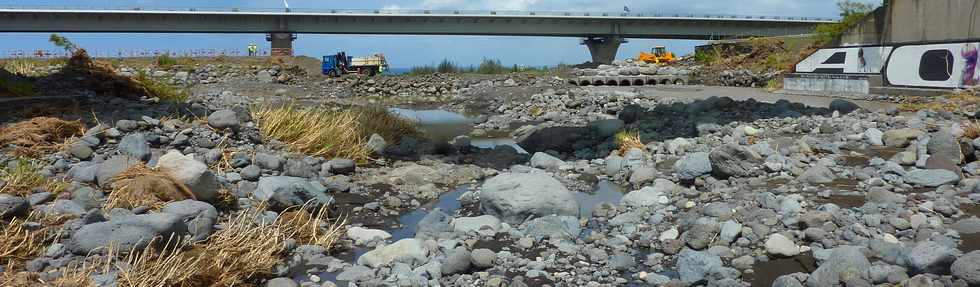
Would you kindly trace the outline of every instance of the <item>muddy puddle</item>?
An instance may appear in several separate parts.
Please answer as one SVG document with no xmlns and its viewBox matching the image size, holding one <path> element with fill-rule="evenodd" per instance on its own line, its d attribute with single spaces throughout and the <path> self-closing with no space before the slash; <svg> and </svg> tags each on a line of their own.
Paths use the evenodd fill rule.
<svg viewBox="0 0 980 287">
<path fill-rule="evenodd" d="M 580 207 L 579 218 L 590 218 L 596 206 L 602 203 L 618 204 L 620 200 L 625 194 L 625 189 L 607 180 L 600 180 L 595 186 L 595 187 L 591 193 L 580 192 L 575 195 Z"/>
<path fill-rule="evenodd" d="M 441 141 L 450 141 L 456 137 L 462 135 L 468 135 L 475 130 L 474 126 L 479 123 L 479 120 L 465 115 L 444 110 L 419 110 L 399 108 L 393 108 L 389 110 L 394 113 L 417 122 L 421 130 L 431 139 Z M 492 148 L 498 146 L 505 145 L 513 147 L 521 153 L 527 153 L 524 149 L 517 145 L 516 141 L 506 132 L 488 133 L 485 137 L 475 137 L 471 136 L 471 144 L 477 147 L 484 148 Z"/>
<path fill-rule="evenodd" d="M 754 273 L 744 275 L 744 281 L 751 282 L 751 286 L 771 286 L 776 279 L 781 276 L 799 272 L 806 273 L 811 273 L 816 270 L 816 261 L 810 253 L 804 253 L 793 257 L 776 259 L 765 262 L 756 263 L 753 267 Z"/>
</svg>

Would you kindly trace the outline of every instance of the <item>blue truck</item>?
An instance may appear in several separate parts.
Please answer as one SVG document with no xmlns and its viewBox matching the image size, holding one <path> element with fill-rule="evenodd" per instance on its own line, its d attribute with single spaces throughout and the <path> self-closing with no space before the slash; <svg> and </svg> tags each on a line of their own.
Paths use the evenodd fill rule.
<svg viewBox="0 0 980 287">
<path fill-rule="evenodd" d="M 384 54 L 375 54 L 369 57 L 355 57 L 347 56 L 345 52 L 341 52 L 334 55 L 323 56 L 322 65 L 322 74 L 331 77 L 338 77 L 347 74 L 357 74 L 371 76 L 382 74 L 389 69 Z"/>
</svg>

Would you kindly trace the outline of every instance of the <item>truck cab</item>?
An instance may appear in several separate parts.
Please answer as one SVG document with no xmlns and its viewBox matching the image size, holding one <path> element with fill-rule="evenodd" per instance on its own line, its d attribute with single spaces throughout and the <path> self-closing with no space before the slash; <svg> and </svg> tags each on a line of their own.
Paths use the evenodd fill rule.
<svg viewBox="0 0 980 287">
<path fill-rule="evenodd" d="M 369 57 L 356 57 L 348 56 L 345 52 L 341 52 L 334 55 L 323 56 L 322 63 L 322 74 L 331 77 L 338 77 L 345 74 L 358 74 L 372 76 L 384 73 L 389 68 L 384 54 L 375 54 Z"/>
</svg>

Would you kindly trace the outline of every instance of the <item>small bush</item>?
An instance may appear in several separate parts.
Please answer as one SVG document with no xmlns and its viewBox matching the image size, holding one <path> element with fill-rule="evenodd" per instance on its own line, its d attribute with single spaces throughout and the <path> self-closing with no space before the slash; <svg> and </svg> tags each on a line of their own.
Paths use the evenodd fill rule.
<svg viewBox="0 0 980 287">
<path fill-rule="evenodd" d="M 632 148 L 644 149 L 645 147 L 638 132 L 624 131 L 615 134 L 615 140 L 618 146 L 618 151 L 620 155 L 625 156 Z"/>
<path fill-rule="evenodd" d="M 155 58 L 154 63 L 157 67 L 168 70 L 173 67 L 173 66 L 178 64 L 177 60 L 169 55 L 168 53 L 163 53 L 165 54 L 161 54 Z"/>
<path fill-rule="evenodd" d="M 477 73 L 482 74 L 501 74 L 507 72 L 507 70 L 502 64 L 500 60 L 488 59 L 484 58 L 479 66 L 476 71 Z"/>
<path fill-rule="evenodd" d="M 437 66 L 436 71 L 439 73 L 447 74 L 448 73 L 456 73 L 460 72 L 460 70 L 457 65 L 453 62 L 447 59 L 445 59 Z"/>
<path fill-rule="evenodd" d="M 186 102 L 190 95 L 188 91 L 180 89 L 163 81 L 158 81 L 153 79 L 143 71 L 140 71 L 134 79 L 146 88 L 149 95 L 157 98 L 163 101 L 178 103 Z"/>
<path fill-rule="evenodd" d="M 0 168 L 0 180 L 7 183 L 0 188 L 0 193 L 11 194 L 19 196 L 26 196 L 32 194 L 35 189 L 40 189 L 57 194 L 63 191 L 68 187 L 67 183 L 48 179 L 40 174 L 43 165 L 35 161 L 24 159 L 20 159 L 11 167 L 6 167 Z"/>
</svg>

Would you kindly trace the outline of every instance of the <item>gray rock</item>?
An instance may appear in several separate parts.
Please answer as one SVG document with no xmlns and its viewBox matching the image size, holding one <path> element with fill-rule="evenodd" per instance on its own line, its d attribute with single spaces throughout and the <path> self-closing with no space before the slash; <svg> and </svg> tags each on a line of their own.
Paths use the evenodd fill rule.
<svg viewBox="0 0 980 287">
<path fill-rule="evenodd" d="M 391 234 L 383 230 L 363 228 L 361 227 L 352 227 L 348 228 L 346 234 L 348 238 L 354 240 L 356 245 L 363 245 L 368 244 L 372 242 L 379 241 L 383 241 L 388 239 L 392 237 Z"/>
<path fill-rule="evenodd" d="M 492 215 L 481 215 L 483 216 L 471 217 L 466 217 L 456 218 L 452 220 L 453 231 L 458 233 L 465 234 L 472 232 L 477 232 L 485 229 L 492 230 L 494 234 L 500 229 L 501 221 Z"/>
<path fill-rule="evenodd" d="M 884 134 L 883 132 L 875 128 L 871 128 L 866 130 L 863 134 L 863 138 L 866 143 L 871 145 L 878 146 L 884 146 L 883 136 Z"/>
<path fill-rule="evenodd" d="M 682 180 L 691 180 L 703 175 L 710 173 L 712 170 L 712 166 L 709 158 L 709 154 L 704 152 L 697 152 L 695 153 L 690 153 L 685 155 L 676 162 L 673 167 L 678 176 Z"/>
<path fill-rule="evenodd" d="M 356 164 L 353 160 L 345 159 L 335 158 L 323 164 L 321 171 L 325 170 L 332 174 L 350 175 L 354 173 L 356 169 Z"/>
<path fill-rule="evenodd" d="M 917 169 L 908 172 L 903 179 L 908 183 L 928 187 L 936 187 L 949 184 L 957 184 L 960 180 L 959 175 L 951 171 L 942 169 Z"/>
<path fill-rule="evenodd" d="M 746 147 L 734 144 L 727 144 L 713 150 L 709 155 L 709 159 L 714 173 L 718 176 L 724 178 L 733 176 L 740 177 L 748 177 L 754 175 L 755 171 L 755 167 L 762 163 L 762 157 L 754 151 Z"/>
<path fill-rule="evenodd" d="M 68 153 L 77 158 L 83 160 L 87 160 L 91 158 L 94 152 L 94 151 L 90 146 L 82 144 L 77 143 L 73 144 L 69 147 Z"/>
<path fill-rule="evenodd" d="M 560 166 L 566 164 L 562 160 L 548 154 L 540 152 L 536 152 L 530 159 L 530 165 L 535 168 L 548 169 L 552 170 L 556 169 Z"/>
<path fill-rule="evenodd" d="M 241 124 L 238 117 L 236 112 L 232 110 L 226 109 L 222 110 L 219 110 L 212 113 L 207 117 L 207 121 L 210 126 L 218 130 L 230 129 L 235 130 L 239 128 Z"/>
<path fill-rule="evenodd" d="M 339 281 L 346 281 L 353 282 L 366 281 L 374 278 L 375 274 L 373 269 L 365 266 L 355 265 L 350 267 L 346 268 L 339 274 L 338 274 L 336 279 Z"/>
<path fill-rule="evenodd" d="M 277 171 L 281 170 L 282 166 L 282 161 L 283 161 L 280 157 L 273 155 L 265 153 L 256 153 L 255 158 L 255 164 L 264 169 L 272 170 Z"/>
<path fill-rule="evenodd" d="M 273 75 L 272 73 L 267 70 L 260 70 L 256 75 L 258 79 L 261 83 L 272 84 L 272 83 L 276 83 L 277 79 Z"/>
<path fill-rule="evenodd" d="M 71 234 L 70 238 L 65 242 L 65 246 L 74 253 L 80 255 L 85 255 L 105 247 L 112 243 L 118 244 L 119 251 L 128 252 L 132 250 L 139 251 L 146 247 L 155 237 L 170 238 L 171 234 L 181 235 L 181 230 L 186 230 L 179 216 L 166 213 L 155 213 L 153 214 L 135 215 L 116 218 L 107 222 L 99 222 L 85 225 Z"/>
<path fill-rule="evenodd" d="M 653 186 L 648 186 L 638 190 L 630 192 L 623 196 L 620 200 L 621 204 L 628 206 L 641 207 L 660 205 L 666 204 L 670 202 L 669 195 L 671 191 L 678 187 L 677 185 L 670 181 L 665 179 L 656 179 Z"/>
<path fill-rule="evenodd" d="M 605 174 L 610 176 L 614 176 L 624 169 L 625 165 L 625 160 L 621 156 L 613 154 L 609 156 L 605 159 L 606 164 L 605 169 Z"/>
<path fill-rule="evenodd" d="M 476 249 L 471 252 L 471 262 L 474 267 L 481 268 L 488 268 L 493 267 L 496 260 L 496 254 L 492 251 L 488 249 Z"/>
<path fill-rule="evenodd" d="M 379 155 L 383 153 L 387 146 L 385 139 L 381 136 L 377 134 L 372 134 L 368 141 L 367 145 L 370 149 L 375 154 Z"/>
<path fill-rule="evenodd" d="M 257 187 L 253 194 L 256 200 L 269 202 L 273 209 L 280 210 L 294 206 L 301 206 L 310 201 L 316 206 L 324 206 L 333 203 L 333 198 L 326 194 L 327 188 L 316 182 L 312 182 L 304 178 L 279 176 L 277 177 L 265 177 L 260 179 Z"/>
<path fill-rule="evenodd" d="M 28 200 L 24 198 L 8 194 L 0 194 L 0 219 L 5 219 L 17 216 L 25 215 L 30 207 Z"/>
<path fill-rule="evenodd" d="M 71 199 L 76 202 L 80 205 L 87 210 L 94 209 L 100 209 L 105 202 L 106 198 L 105 194 L 101 191 L 92 188 L 87 186 L 82 186 L 72 191 L 71 195 Z"/>
<path fill-rule="evenodd" d="M 449 253 L 441 266 L 441 273 L 444 275 L 449 275 L 462 273 L 470 269 L 471 265 L 471 254 L 465 247 L 458 247 Z"/>
<path fill-rule="evenodd" d="M 958 221 L 949 227 L 955 230 L 961 234 L 973 234 L 980 233 L 980 219 L 974 217 L 963 219 Z"/>
<path fill-rule="evenodd" d="M 577 217 L 567 216 L 558 216 L 550 215 L 544 217 L 533 219 L 527 223 L 526 235 L 539 240 L 545 238 L 555 238 L 572 239 L 577 237 L 581 231 L 579 221 Z"/>
<path fill-rule="evenodd" d="M 204 240 L 213 233 L 215 224 L 217 223 L 218 213 L 217 209 L 209 203 L 193 200 L 184 200 L 166 204 L 161 210 L 161 212 L 171 214 L 178 216 L 187 228 L 186 233 L 190 235 L 192 240 Z"/>
<path fill-rule="evenodd" d="M 719 256 L 706 252 L 687 249 L 681 251 L 677 260 L 677 266 L 681 281 L 685 283 L 690 284 L 703 280 L 714 270 L 716 270 L 722 267 L 722 262 Z"/>
<path fill-rule="evenodd" d="M 845 246 L 832 249 L 829 258 L 821 264 L 810 276 L 806 281 L 806 285 L 810 287 L 837 286 L 841 282 L 849 278 L 861 278 L 867 275 L 867 270 L 872 266 L 861 250 L 861 247 Z"/>
<path fill-rule="evenodd" d="M 817 184 L 828 184 L 833 182 L 837 177 L 830 169 L 822 164 L 816 164 L 808 169 L 801 175 L 796 179 L 799 181 L 804 183 Z"/>
<path fill-rule="evenodd" d="M 149 161 L 152 155 L 151 148 L 144 134 L 140 133 L 130 134 L 123 137 L 120 141 L 118 147 L 121 153 L 143 161 Z"/>
<path fill-rule="evenodd" d="M 951 269 L 952 274 L 956 277 L 964 280 L 971 286 L 980 285 L 980 251 L 973 251 L 962 256 L 956 259 L 956 261 L 952 264 Z"/>
<path fill-rule="evenodd" d="M 242 169 L 240 173 L 243 179 L 247 180 L 252 181 L 258 180 L 261 175 L 261 169 L 259 166 L 255 165 L 249 165 Z"/>
<path fill-rule="evenodd" d="M 68 178 L 74 181 L 82 183 L 94 183 L 99 169 L 99 165 L 89 162 L 80 162 L 82 163 L 72 165 L 67 174 Z"/>
<path fill-rule="evenodd" d="M 412 265 L 420 265 L 426 261 L 427 252 L 423 245 L 423 241 L 418 239 L 411 238 L 407 239 L 403 239 L 389 245 L 384 246 L 380 246 L 366 253 L 357 259 L 357 264 L 364 265 L 374 268 L 393 263 L 404 263 Z"/>
<path fill-rule="evenodd" d="M 773 282 L 772 287 L 803 287 L 803 285 L 794 275 L 791 274 L 787 275 L 783 275 L 776 278 Z"/>
<path fill-rule="evenodd" d="M 206 201 L 211 201 L 216 199 L 218 195 L 219 184 L 216 176 L 209 170 L 207 165 L 197 160 L 191 155 L 183 155 L 178 151 L 172 150 L 158 159 L 156 167 L 168 171 L 175 179 L 179 180 L 189 188 L 197 200 Z"/>
<path fill-rule="evenodd" d="M 315 167 L 307 162 L 301 159 L 297 158 L 288 158 L 284 170 L 284 175 L 288 176 L 306 178 L 312 178 L 317 177 L 318 173 Z"/>
<path fill-rule="evenodd" d="M 654 167 L 643 166 L 633 168 L 629 180 L 630 184 L 636 186 L 640 186 L 651 182 L 658 177 L 659 173 Z"/>
<path fill-rule="evenodd" d="M 948 131 L 944 129 L 932 134 L 927 146 L 928 153 L 932 156 L 941 156 L 946 159 L 951 160 L 954 164 L 958 164 L 962 162 L 964 158 L 960 145 L 956 137 L 954 136 Z"/>
<path fill-rule="evenodd" d="M 924 135 L 923 131 L 915 129 L 905 128 L 907 129 L 901 129 L 891 130 L 884 132 L 883 139 L 886 146 L 891 147 L 903 148 L 909 146 L 910 142 L 920 136 Z"/>
<path fill-rule="evenodd" d="M 283 277 L 277 277 L 279 278 L 274 278 L 268 281 L 265 286 L 268 287 L 299 287 L 298 283 L 292 279 Z"/>
<path fill-rule="evenodd" d="M 919 243 L 913 247 L 907 256 L 907 261 L 912 272 L 920 273 L 926 273 L 943 274 L 949 270 L 950 266 L 956 259 L 953 249 L 941 244 L 931 241 L 925 241 Z"/>
<path fill-rule="evenodd" d="M 44 205 L 40 206 L 36 206 L 37 210 L 40 210 L 43 214 L 56 216 L 59 215 L 71 215 L 80 216 L 84 215 L 86 211 L 84 207 L 74 201 L 68 200 L 56 200 L 49 204 Z"/>
<path fill-rule="evenodd" d="M 738 237 L 742 230 L 743 225 L 731 220 L 721 223 L 721 229 L 719 238 L 722 242 L 726 243 L 730 243 L 734 241 Z"/>
<path fill-rule="evenodd" d="M 579 211 L 579 206 L 573 195 L 563 184 L 550 176 L 543 174 L 529 174 L 503 173 L 488 180 L 483 184 L 480 196 L 480 208 L 482 212 L 495 216 L 510 224 L 519 224 L 528 217 L 538 217 L 555 214 L 577 216 Z"/>
<path fill-rule="evenodd" d="M 121 131 L 126 132 L 134 131 L 138 129 L 138 124 L 136 121 L 123 119 L 125 120 L 120 120 L 116 122 L 115 128 Z"/>
<path fill-rule="evenodd" d="M 720 227 L 718 223 L 711 222 L 709 223 L 695 224 L 681 235 L 683 241 L 690 247 L 696 250 L 702 250 L 708 247 L 711 242 L 716 238 L 720 231 Z"/>
<path fill-rule="evenodd" d="M 858 105 L 850 101 L 841 99 L 834 99 L 829 105 L 829 109 L 832 111 L 836 111 L 842 114 L 847 114 L 857 110 L 862 109 Z"/>
<path fill-rule="evenodd" d="M 790 257 L 798 255 L 800 252 L 800 248 L 793 241 L 778 233 L 773 233 L 765 243 L 766 250 L 768 254 L 773 255 L 779 257 Z"/>
<path fill-rule="evenodd" d="M 895 193 L 885 189 L 873 189 L 866 194 L 866 199 L 867 201 L 879 204 L 902 204 L 906 201 L 906 197 L 901 194 Z"/>
<path fill-rule="evenodd" d="M 113 181 L 115 177 L 127 169 L 139 163 L 139 159 L 126 156 L 115 156 L 100 164 L 96 173 L 96 179 L 99 185 L 99 186 L 106 187 Z"/>
</svg>

